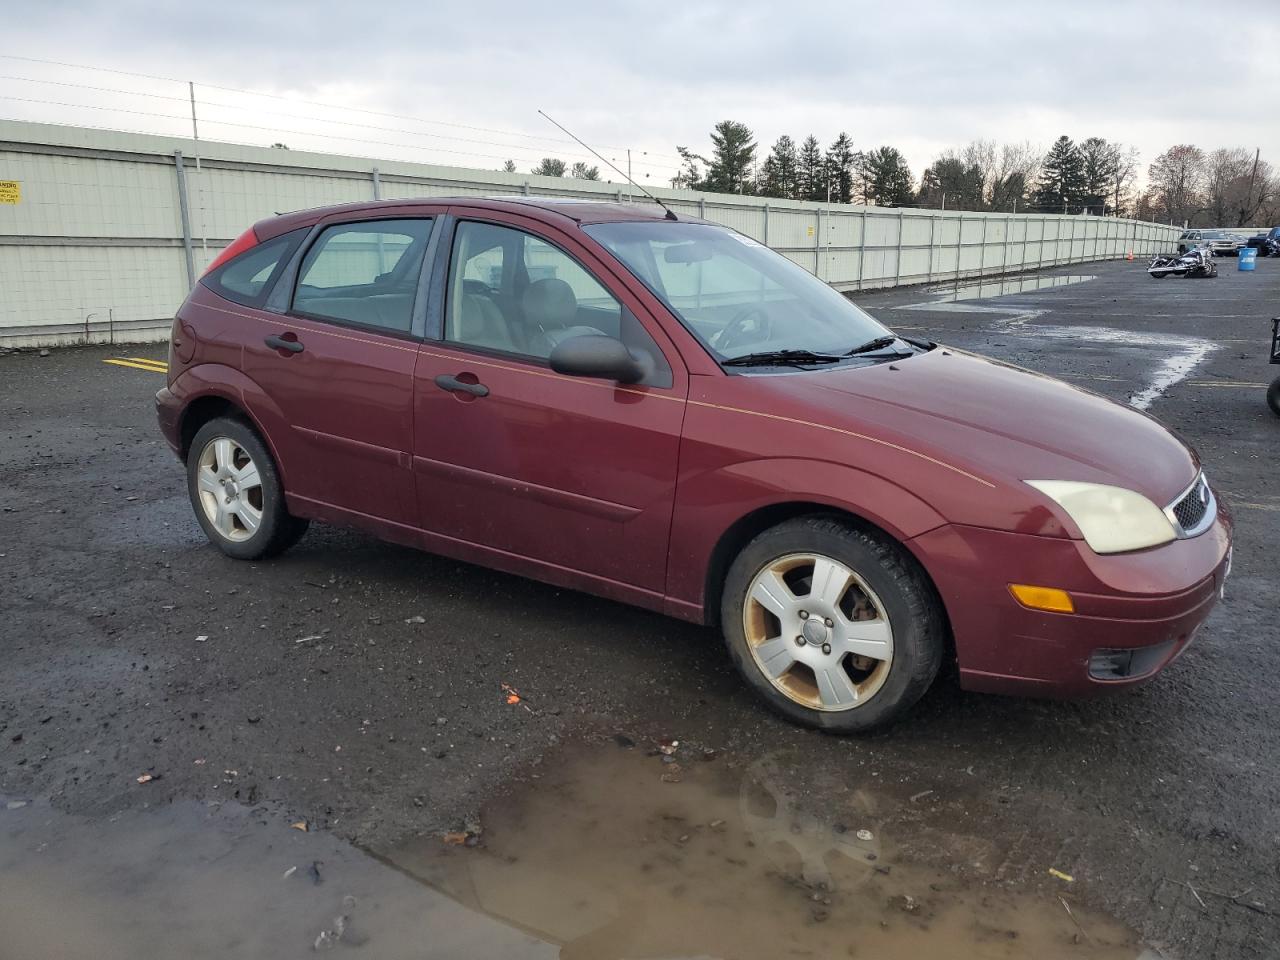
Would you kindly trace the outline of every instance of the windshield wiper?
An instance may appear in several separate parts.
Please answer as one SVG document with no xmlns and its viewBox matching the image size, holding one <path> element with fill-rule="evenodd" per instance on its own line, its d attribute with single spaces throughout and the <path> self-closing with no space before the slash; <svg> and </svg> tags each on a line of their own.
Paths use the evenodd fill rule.
<svg viewBox="0 0 1280 960">
<path fill-rule="evenodd" d="M 851 356 L 873 352 L 891 346 L 901 338 L 894 335 L 888 335 L 875 338 L 847 352 L 844 356 Z"/>
<path fill-rule="evenodd" d="M 832 355 L 815 353 L 807 350 L 784 349 L 780 350 L 751 353 L 727 359 L 721 362 L 724 366 L 803 365 L 839 362 L 843 357 Z"/>
</svg>

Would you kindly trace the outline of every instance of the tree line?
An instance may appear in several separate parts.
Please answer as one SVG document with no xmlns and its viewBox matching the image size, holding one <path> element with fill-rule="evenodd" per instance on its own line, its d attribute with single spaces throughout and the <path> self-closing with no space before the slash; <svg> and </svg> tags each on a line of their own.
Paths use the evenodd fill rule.
<svg viewBox="0 0 1280 960">
<path fill-rule="evenodd" d="M 1205 226 L 1270 225 L 1280 219 L 1280 179 L 1267 161 L 1242 148 L 1222 148 L 1207 152 L 1191 145 L 1174 145 L 1148 166 L 1146 184 L 1139 186 L 1140 164 L 1137 148 L 1093 136 L 1077 142 L 1063 134 L 1045 151 L 1027 142 L 1002 144 L 978 139 L 958 150 L 944 151 L 915 179 L 902 152 L 889 145 L 859 151 L 844 131 L 824 150 L 813 134 L 798 143 L 787 134 L 779 137 L 761 160 L 754 133 L 744 124 L 726 119 L 711 130 L 709 156 L 678 145 L 683 166 L 671 186 L 695 190 L 814 201 L 985 211 L 1111 215 Z"/>
<path fill-rule="evenodd" d="M 547 157 L 542 159 L 530 170 L 532 174 L 544 176 L 561 177 L 596 181 L 600 180 L 600 171 L 598 167 L 579 161 L 568 167 L 565 161 L 557 158 Z M 503 172 L 512 173 L 518 172 L 515 161 L 508 159 L 503 166 Z"/>
</svg>

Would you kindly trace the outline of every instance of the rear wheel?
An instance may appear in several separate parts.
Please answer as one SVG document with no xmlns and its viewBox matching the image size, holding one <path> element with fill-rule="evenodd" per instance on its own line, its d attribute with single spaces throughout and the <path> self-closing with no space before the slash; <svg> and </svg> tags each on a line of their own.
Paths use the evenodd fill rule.
<svg viewBox="0 0 1280 960">
<path fill-rule="evenodd" d="M 251 427 L 239 419 L 223 417 L 207 422 L 193 437 L 187 460 L 188 491 L 197 519 L 209 539 L 226 554 L 238 559 L 253 560 L 277 554 L 296 543 L 306 531 L 309 522 L 288 514 L 276 465 L 266 446 Z"/>
<path fill-rule="evenodd" d="M 731 657 L 749 684 L 777 711 L 795 722 L 833 732 L 850 733 L 872 729 L 896 719 L 916 702 L 936 676 L 942 660 L 945 628 L 941 606 L 931 585 L 902 548 L 884 535 L 863 530 L 835 518 L 814 516 L 785 522 L 755 537 L 731 566 L 722 599 L 722 626 Z"/>
<path fill-rule="evenodd" d="M 1274 414 L 1280 417 L 1280 378 L 1276 378 L 1270 385 L 1267 392 L 1267 402 Z"/>
</svg>

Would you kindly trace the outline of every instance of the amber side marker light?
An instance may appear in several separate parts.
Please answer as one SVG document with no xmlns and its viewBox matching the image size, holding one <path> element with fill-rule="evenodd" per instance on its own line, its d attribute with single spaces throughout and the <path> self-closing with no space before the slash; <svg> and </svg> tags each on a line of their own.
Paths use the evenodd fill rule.
<svg viewBox="0 0 1280 960">
<path fill-rule="evenodd" d="M 1023 605 L 1032 609 L 1063 613 L 1074 613 L 1074 604 L 1069 594 L 1061 589 L 1020 584 L 1010 584 L 1009 589 L 1013 596 Z"/>
</svg>

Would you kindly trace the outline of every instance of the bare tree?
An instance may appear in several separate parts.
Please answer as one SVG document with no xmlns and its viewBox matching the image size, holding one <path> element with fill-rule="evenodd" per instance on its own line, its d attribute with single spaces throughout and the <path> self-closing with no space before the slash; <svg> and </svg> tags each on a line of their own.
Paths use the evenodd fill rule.
<svg viewBox="0 0 1280 960">
<path fill-rule="evenodd" d="M 1130 194 L 1136 183 L 1139 166 L 1139 153 L 1136 147 L 1116 144 L 1115 164 L 1112 170 L 1112 177 L 1110 185 L 1111 201 L 1115 216 L 1123 216 L 1131 204 L 1135 202 Z"/>
<path fill-rule="evenodd" d="M 1235 222 L 1242 207 L 1248 205 L 1244 194 L 1250 191 L 1250 176 L 1253 166 L 1253 156 L 1245 148 L 1217 148 L 1207 155 L 1205 176 L 1206 190 L 1206 212 L 1211 226 L 1242 225 Z"/>
<path fill-rule="evenodd" d="M 1026 194 L 1029 186 L 1035 182 L 1039 175 L 1044 152 L 1042 148 L 1035 146 L 1028 141 L 1020 143 L 1002 145 L 989 188 L 988 203 L 992 210 L 1008 210 L 1014 212 L 1026 205 Z"/>
<path fill-rule="evenodd" d="M 1202 149 L 1190 144 L 1180 144 L 1171 147 L 1159 156 L 1151 165 L 1148 172 L 1149 179 L 1160 214 L 1175 222 L 1188 221 L 1204 207 L 1204 195 L 1206 183 L 1206 160 Z"/>
</svg>

